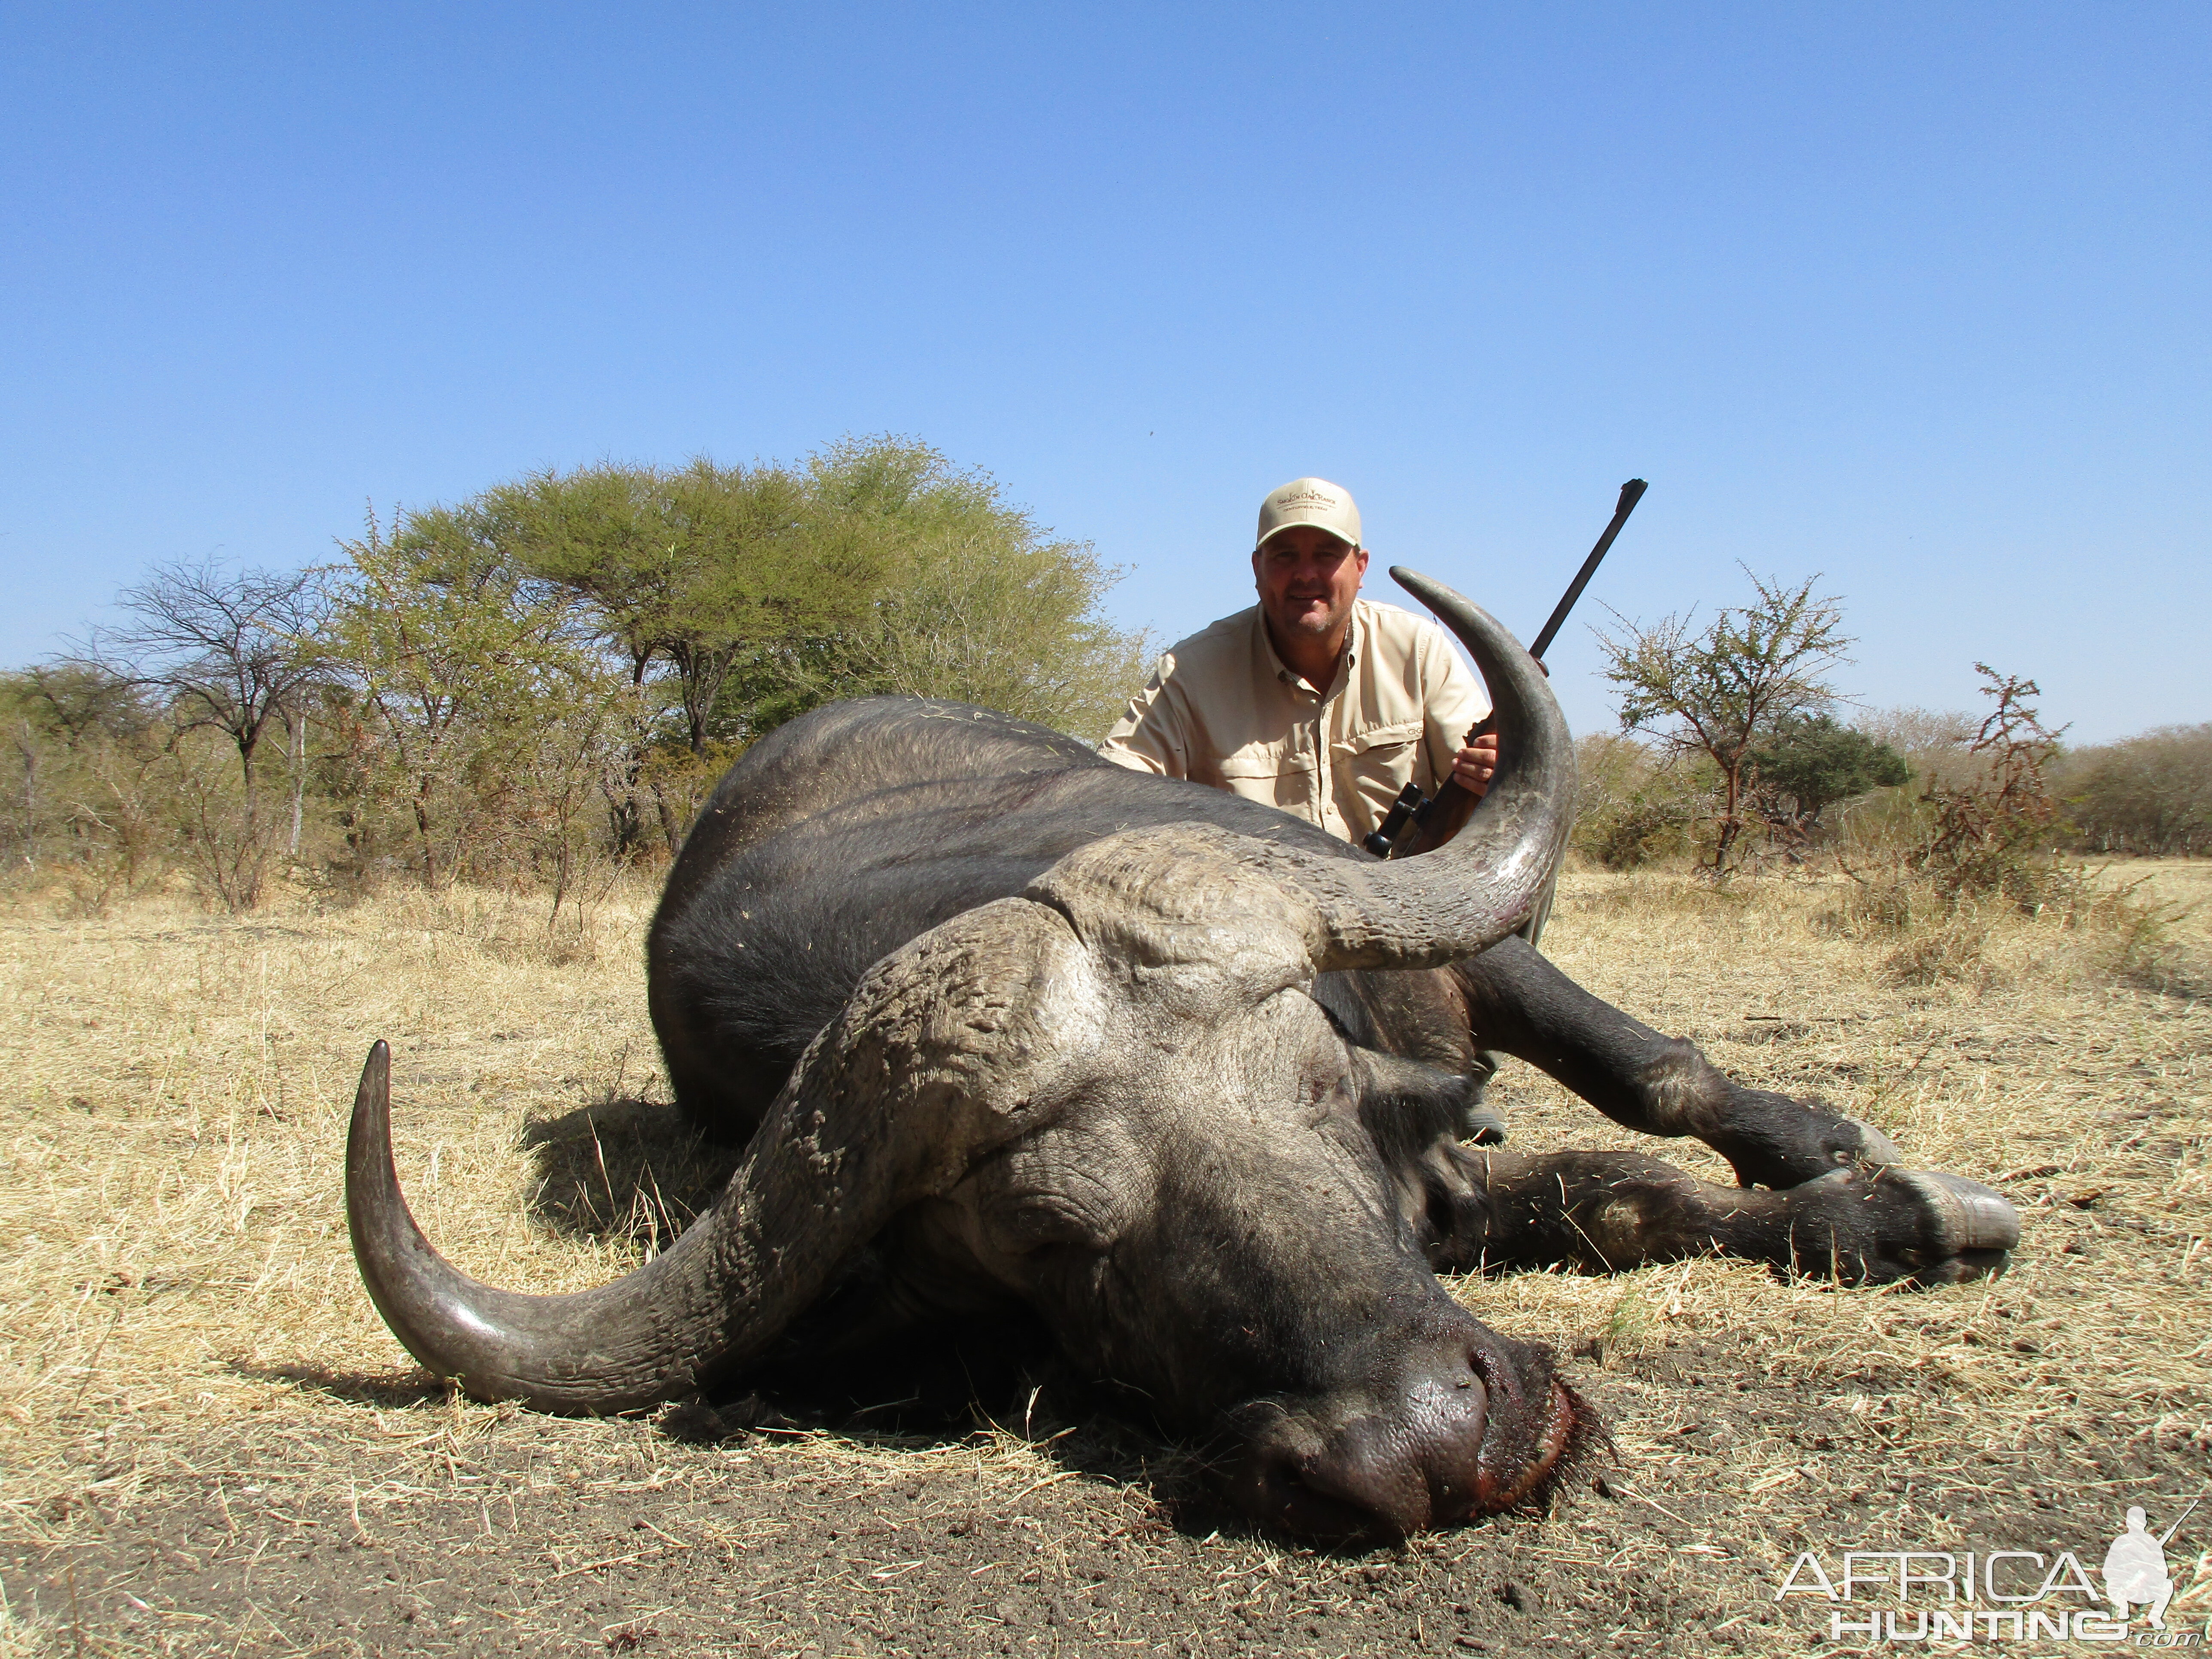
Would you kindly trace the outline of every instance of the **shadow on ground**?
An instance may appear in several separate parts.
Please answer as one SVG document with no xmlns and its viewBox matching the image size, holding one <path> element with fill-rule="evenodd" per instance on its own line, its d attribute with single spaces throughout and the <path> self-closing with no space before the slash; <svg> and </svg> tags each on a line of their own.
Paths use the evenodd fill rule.
<svg viewBox="0 0 2212 1659">
<path fill-rule="evenodd" d="M 743 1157 L 743 1148 L 712 1144 L 688 1123 L 676 1105 L 631 1098 L 611 1098 L 526 1124 L 520 1138 L 536 1179 L 530 1207 L 533 1215 L 566 1237 L 627 1241 L 648 1252 L 663 1248 L 714 1204 Z"/>
<path fill-rule="evenodd" d="M 447 1383 L 416 1367 L 369 1373 L 338 1370 L 306 1361 L 263 1367 L 230 1360 L 224 1366 L 234 1375 L 257 1381 L 284 1383 L 343 1402 L 384 1410 L 406 1409 L 447 1399 L 450 1390 Z"/>
<path fill-rule="evenodd" d="M 879 1258 L 864 1250 L 836 1287 L 738 1383 L 699 1400 L 642 1415 L 662 1439 L 692 1446 L 728 1448 L 826 1432 L 860 1453 L 936 1451 L 970 1443 L 979 1433 L 1033 1444 L 1054 1466 L 1054 1479 L 1073 1476 L 1143 1490 L 1165 1522 L 1193 1535 L 1243 1534 L 1242 1520 L 1212 1500 L 1203 1451 L 1164 1437 L 1136 1403 L 1068 1373 L 1043 1327 L 1016 1304 L 971 1322 L 880 1326 L 869 1312 L 885 1275 Z M 665 1248 L 716 1202 L 744 1152 L 704 1138 L 672 1103 L 612 1097 L 525 1125 L 520 1139 L 532 1167 L 532 1215 L 565 1237 L 623 1244 L 647 1254 Z M 292 1383 L 339 1401 L 389 1409 L 445 1399 L 447 1385 L 421 1371 L 349 1373 L 305 1363 L 241 1370 L 241 1374 Z"/>
</svg>

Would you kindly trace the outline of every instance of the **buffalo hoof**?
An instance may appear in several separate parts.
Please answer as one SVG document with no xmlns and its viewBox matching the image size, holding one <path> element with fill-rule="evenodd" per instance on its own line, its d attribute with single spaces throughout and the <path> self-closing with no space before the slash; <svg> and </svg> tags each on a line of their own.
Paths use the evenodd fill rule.
<svg viewBox="0 0 2212 1659">
<path fill-rule="evenodd" d="M 1765 1091 L 1737 1089 L 1727 1130 L 1711 1134 L 1710 1143 L 1729 1158 L 1741 1185 L 1780 1190 L 1806 1184 L 1837 1171 L 1901 1164 L 1904 1157 L 1886 1134 L 1863 1121 L 1838 1115 L 1823 1103 L 1801 1101 Z"/>
<path fill-rule="evenodd" d="M 2021 1236 L 2018 1212 L 2003 1196 L 1988 1187 L 1952 1174 L 1913 1170 L 1889 1164 L 1841 1169 L 1786 1192 L 1790 1259 L 1787 1264 L 1795 1271 L 1853 1284 L 1902 1283 L 1922 1286 L 1957 1283 L 2002 1273 Z"/>
<path fill-rule="evenodd" d="M 1461 1141 L 1479 1146 L 1504 1145 L 1509 1138 L 1509 1127 L 1502 1111 L 1486 1099 L 1487 1092 L 1504 1056 L 1493 1049 L 1477 1051 L 1467 1079 L 1469 1091 L 1462 1108 L 1457 1135 Z"/>
</svg>

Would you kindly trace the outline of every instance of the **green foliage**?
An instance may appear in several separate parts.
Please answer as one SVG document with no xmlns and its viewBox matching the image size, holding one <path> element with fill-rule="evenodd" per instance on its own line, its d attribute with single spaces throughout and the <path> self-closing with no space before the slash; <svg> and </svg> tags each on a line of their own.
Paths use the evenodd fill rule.
<svg viewBox="0 0 2212 1659">
<path fill-rule="evenodd" d="M 1099 600 L 1114 579 L 1086 545 L 1058 542 L 1029 546 L 1012 540 L 992 548 L 950 533 L 910 550 L 905 584 L 879 604 L 872 629 L 854 631 L 845 656 L 858 681 L 876 690 L 975 702 L 1091 739 L 1103 736 L 1116 713 L 1116 696 L 1144 673 L 1142 640 L 1112 628 L 1097 613 Z"/>
<path fill-rule="evenodd" d="M 1620 634 L 1596 635 L 1607 663 L 1607 678 L 1620 690 L 1620 718 L 1624 732 L 1646 732 L 1671 756 L 1705 757 L 1717 773 L 1720 793 L 1706 866 L 1717 878 L 1726 878 L 1747 817 L 1744 810 L 1752 755 L 1773 739 L 1784 721 L 1808 714 L 1833 700 L 1825 673 L 1844 661 L 1851 641 L 1844 635 L 1838 600 L 1813 596 L 1817 574 L 1792 589 L 1776 578 L 1763 580 L 1746 569 L 1758 596 L 1751 605 L 1723 609 L 1702 629 L 1693 629 L 1693 614 L 1671 615 L 1649 626 L 1619 617 Z"/>
<path fill-rule="evenodd" d="M 1872 742 L 1889 747 L 1904 759 L 1911 775 L 1905 784 L 1880 788 L 1849 803 L 1824 823 L 1824 838 L 1846 859 L 1865 864 L 1889 859 L 1925 841 L 1934 819 L 1928 795 L 1939 788 L 1966 785 L 1984 777 L 1987 768 L 1972 749 L 1978 736 L 1979 717 L 1960 712 L 1899 707 L 1861 712 L 1852 727 Z"/>
<path fill-rule="evenodd" d="M 1119 573 L 1102 564 L 1088 544 L 1050 538 L 985 474 L 957 471 L 927 446 L 879 440 L 833 445 L 807 464 L 808 507 L 802 525 L 809 557 L 825 562 L 823 586 L 848 599 L 836 625 L 767 641 L 731 683 L 730 723 L 761 731 L 834 696 L 892 692 L 975 702 L 1090 738 L 1103 735 L 1143 666 L 1143 640 L 1112 628 L 1098 610 Z M 872 583 L 861 606 L 848 602 L 864 582 Z"/>
<path fill-rule="evenodd" d="M 2075 750 L 2066 756 L 2056 787 L 2066 803 L 2078 844 L 2090 851 L 2154 855 L 2201 854 L 2212 850 L 2212 723 L 2159 728 L 2112 744 Z"/>
<path fill-rule="evenodd" d="M 28 730 L 71 751 L 82 752 L 102 742 L 135 743 L 143 740 L 159 725 L 160 714 L 143 688 L 125 676 L 94 662 L 63 661 L 0 674 L 0 717 L 25 723 Z"/>
<path fill-rule="evenodd" d="M 216 903 L 248 908 L 276 862 L 342 889 L 400 873 L 434 886 L 458 878 L 540 884 L 552 893 L 551 926 L 579 895 L 584 860 L 677 849 L 706 790 L 745 745 L 786 719 L 832 698 L 882 690 L 972 701 L 1089 736 L 1102 732 L 1140 665 L 1141 641 L 1110 627 L 1098 608 L 1115 576 L 1086 544 L 1051 537 L 987 474 L 957 469 L 926 444 L 881 437 L 836 443 L 798 465 L 599 465 L 532 474 L 453 504 L 404 511 L 343 545 L 343 563 L 291 574 L 161 565 L 121 598 L 131 624 L 82 657 L 0 679 L 0 714 L 12 755 L 0 835 L 16 868 L 64 864 L 94 900 L 166 867 L 185 869 Z M 264 799 L 281 779 L 290 811 Z"/>
<path fill-rule="evenodd" d="M 633 684 L 658 691 L 641 746 L 640 785 L 702 770 L 655 757 L 675 743 L 704 763 L 714 745 L 743 744 L 805 709 L 833 697 L 885 690 L 973 701 L 1086 734 L 1104 729 L 1139 658 L 1138 642 L 1105 623 L 1098 607 L 1115 576 L 1085 544 L 1050 537 L 986 474 L 958 470 L 927 444 L 880 437 L 841 441 L 795 466 L 725 466 L 701 459 L 678 469 L 614 463 L 531 475 L 457 505 L 402 515 L 395 543 L 471 549 L 480 560 L 577 595 L 602 641 L 626 661 Z"/>
<path fill-rule="evenodd" d="M 8 784 L 0 803 L 0 842 L 15 868 L 33 872 L 58 866 L 87 908 L 98 908 L 112 893 L 133 891 L 155 868 L 164 835 L 151 776 L 164 756 L 160 709 L 134 683 L 91 663 L 62 663 L 0 675 L 0 734 L 4 734 Z"/>
<path fill-rule="evenodd" d="M 1910 764 L 1893 749 L 1838 722 L 1826 712 L 1789 714 L 1776 721 L 1766 744 L 1749 755 L 1749 769 L 1771 818 L 1802 833 L 1817 827 L 1826 807 L 1881 788 L 1901 787 L 1912 776 Z"/>
<path fill-rule="evenodd" d="M 765 635 L 732 679 L 720 712 L 733 735 L 751 736 L 832 697 L 884 692 L 969 701 L 1085 737 L 1102 736 L 1142 667 L 1143 640 L 1111 627 L 1099 609 L 1120 573 L 1103 564 L 1088 544 L 1051 537 L 986 473 L 957 471 L 937 450 L 916 442 L 884 438 L 842 441 L 806 462 L 797 558 L 817 601 L 781 632 Z"/>
<path fill-rule="evenodd" d="M 598 780 L 630 682 L 592 643 L 577 594 L 528 576 L 470 515 L 439 513 L 404 517 L 388 537 L 373 520 L 364 538 L 345 544 L 349 559 L 327 633 L 327 654 L 347 685 L 333 782 L 356 876 L 401 856 L 426 885 L 440 885 L 464 870 L 501 867 L 549 810 L 560 820 L 562 847 L 576 814 L 578 779 Z"/>
<path fill-rule="evenodd" d="M 702 458 L 679 469 L 606 463 L 564 474 L 548 471 L 492 489 L 459 507 L 435 510 L 518 571 L 568 589 L 587 602 L 601 635 L 627 659 L 634 684 L 643 684 L 657 665 L 667 672 L 682 742 L 699 756 L 714 736 L 710 714 L 728 674 L 763 641 L 823 632 L 864 606 L 864 586 L 847 560 L 812 557 L 818 538 L 809 533 L 804 481 L 776 465 L 725 467 Z"/>
<path fill-rule="evenodd" d="M 1696 849 L 1696 827 L 1713 816 L 1719 780 L 1709 762 L 1659 754 L 1632 737 L 1594 732 L 1577 740 L 1577 811 L 1571 842 L 1578 854 L 1612 870 L 1633 869 L 1668 858 L 1688 856 Z"/>
</svg>

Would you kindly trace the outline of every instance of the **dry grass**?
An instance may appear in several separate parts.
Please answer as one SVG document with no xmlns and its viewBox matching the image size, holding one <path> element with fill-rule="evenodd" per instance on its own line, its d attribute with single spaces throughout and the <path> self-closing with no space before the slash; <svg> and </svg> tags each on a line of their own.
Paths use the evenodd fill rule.
<svg viewBox="0 0 2212 1659">
<path fill-rule="evenodd" d="M 2102 878 L 2112 883 L 2141 882 L 2145 898 L 2168 907 L 2168 929 L 2172 934 L 2195 955 L 2212 954 L 2212 859 L 2166 859 L 2116 861 L 2103 869 Z"/>
<path fill-rule="evenodd" d="M 3 1513 L 17 1526 L 40 1527 L 37 1470 L 82 1441 L 86 1425 L 187 1425 L 301 1402 L 286 1370 L 404 1375 L 349 1266 L 337 1164 L 353 1080 L 368 1037 L 388 1034 L 401 1054 L 408 1108 L 400 1127 L 414 1201 L 428 1225 L 477 1272 L 546 1288 L 585 1283 L 623 1264 L 611 1248 L 558 1240 L 528 1222 L 516 1145 L 520 1113 L 556 1114 L 620 1088 L 631 1056 L 653 1054 L 634 955 L 644 900 L 605 907 L 583 959 L 549 963 L 533 912 L 469 896 L 437 903 L 413 898 L 329 914 L 274 908 L 246 922 L 215 920 L 169 899 L 146 900 L 106 921 L 58 921 L 35 899 L 20 901 L 8 917 L 0 1050 L 9 1086 L 0 1123 L 0 1411 L 11 1424 Z"/>
<path fill-rule="evenodd" d="M 2008 1275 L 1990 1285 L 1928 1294 L 1837 1292 L 1816 1285 L 1778 1285 L 1748 1264 L 1706 1261 L 1595 1281 L 1524 1276 L 1482 1287 L 1485 1316 L 1564 1344 L 1611 1329 L 1628 1352 L 1711 1332 L 1746 1339 L 1764 1365 L 1883 1428 L 1883 1443 L 1923 1470 L 1982 1449 L 2018 1454 L 2058 1436 L 2130 1442 L 2179 1457 L 2175 1474 L 2203 1473 L 2212 1443 L 2212 1011 L 2197 1000 L 2130 984 L 2109 937 L 2010 913 L 1983 921 L 1970 972 L 1915 984 L 1896 972 L 1896 954 L 1915 940 L 1857 937 L 1840 919 L 1846 895 L 1837 884 L 1774 883 L 1719 896 L 1677 876 L 1569 876 L 1546 946 L 1572 975 L 1654 1025 L 1696 1041 L 1713 1060 L 1747 1083 L 1826 1098 L 1887 1131 L 1916 1162 L 1996 1184 L 2024 1212 L 2024 1241 Z M 1859 1449 L 1816 1457 L 1783 1438 L 1732 1448 L 1733 1471 L 1765 1498 L 1756 1531 L 1777 1540 L 1792 1530 L 1795 1494 L 1864 1489 Z M 1527 1141 L 1569 1146 L 1592 1139 L 1589 1109 L 1523 1069 L 1515 1071 L 1511 1118 Z M 1624 1424 L 1624 1448 L 1648 1470 L 1681 1466 L 1665 1443 L 1687 1407 L 1676 1393 L 1650 1389 L 1649 1418 Z M 2201 889 L 2212 880 L 2212 863 L 2176 864 L 2147 872 L 2160 889 Z M 1729 1180 L 1724 1164 L 1678 1142 L 1669 1157 L 1715 1179 Z M 1941 1400 L 1898 1403 L 1925 1382 Z"/>
<path fill-rule="evenodd" d="M 743 1549 L 750 1528 L 793 1524 L 706 1503 L 721 1487 L 865 1495 L 955 1471 L 998 1510 L 1081 1471 L 1016 1423 L 970 1438 L 900 1443 L 822 1434 L 684 1454 L 633 1424 L 560 1424 L 447 1401 L 422 1385 L 360 1291 L 346 1243 L 338 1164 L 353 1080 L 372 1036 L 393 1041 L 401 1173 L 423 1225 L 462 1266 L 515 1288 L 550 1290 L 603 1281 L 703 1197 L 717 1170 L 629 1101 L 666 1099 L 644 1007 L 640 942 L 650 893 L 616 891 L 579 933 L 549 948 L 537 907 L 476 896 L 396 897 L 334 912 L 287 900 L 246 921 L 218 920 L 159 896 L 71 918 L 46 893 L 13 895 L 0 933 L 0 1537 L 21 1552 L 131 1535 L 161 1493 L 210 1491 L 224 1509 L 246 1490 L 276 1513 L 337 1505 L 364 1539 L 433 1486 L 483 1514 L 485 1539 L 514 1530 L 515 1499 L 551 1489 L 690 1493 L 705 1504 L 667 1545 L 640 1533 L 629 1551 Z M 1571 875 L 1546 945 L 1582 981 L 1753 1083 L 1826 1097 L 1891 1133 L 1917 1162 L 1992 1181 L 2022 1208 L 2026 1234 L 2012 1273 L 1995 1285 L 1911 1296 L 1782 1284 L 1748 1265 L 1706 1261 L 1599 1280 L 1534 1274 L 1463 1285 L 1462 1297 L 1501 1328 L 1589 1351 L 1625 1454 L 1622 1522 L 1555 1522 L 1528 1547 L 1567 1567 L 1759 1588 L 1790 1552 L 1880 1535 L 1940 1544 L 2002 1502 L 2059 1510 L 2051 1524 L 2096 1528 L 2135 1492 L 2194 1491 L 2212 1465 L 2212 1014 L 2185 994 L 2118 972 L 2106 939 L 2015 915 L 1991 920 L 1964 972 L 1899 982 L 1897 941 L 1846 926 L 1836 888 L 1773 883 L 1718 896 L 1669 876 Z M 1524 1067 L 1510 1067 L 1505 1093 L 1523 1144 L 1619 1145 L 1629 1139 Z M 1729 1382 L 1754 1376 L 1833 1427 L 1814 1437 L 1723 1409 Z M 1212 1545 L 1224 1571 L 1280 1573 L 1283 1553 L 1250 1539 Z M 2212 892 L 2212 862 L 2147 866 L 2162 896 Z M 2172 948 L 2197 963 L 2212 944 L 2200 910 L 2172 927 Z M 0 1611 L 0 1655 L 38 1650 L 34 1623 Z M 1106 1480 L 1100 1502 L 1134 1522 L 1150 1494 Z M 1680 1162 L 1725 1179 L 1715 1162 L 1678 1142 Z M 528 1455 L 489 1475 L 494 1441 Z M 1712 1519 L 1674 1525 L 1705 1492 Z M 1443 1543 L 1458 1561 L 1489 1532 Z"/>
</svg>

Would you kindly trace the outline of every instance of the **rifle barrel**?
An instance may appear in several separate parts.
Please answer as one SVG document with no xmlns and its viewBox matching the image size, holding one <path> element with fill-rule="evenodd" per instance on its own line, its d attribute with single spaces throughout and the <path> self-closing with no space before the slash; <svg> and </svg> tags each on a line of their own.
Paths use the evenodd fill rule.
<svg viewBox="0 0 2212 1659">
<path fill-rule="evenodd" d="M 1621 487 L 1615 513 L 1530 648 L 1530 656 L 1541 659 L 1620 530 L 1649 485 L 1644 479 L 1632 478 Z"/>
<path fill-rule="evenodd" d="M 1465 790 L 1449 775 L 1440 782 L 1434 797 L 1413 814 L 1413 823 L 1393 836 L 1376 836 L 1388 849 L 1379 855 L 1392 858 L 1412 856 L 1431 849 L 1455 833 L 1474 803 Z M 1621 487 L 1614 514 L 1529 650 L 1540 661 L 1629 516 L 1648 487 L 1646 481 L 1632 477 Z M 1469 744 L 1494 722 L 1492 715 L 1471 730 L 1464 741 Z"/>
<path fill-rule="evenodd" d="M 2164 1533 L 2159 1536 L 2159 1542 L 2161 1547 L 2171 1540 L 2187 1515 L 2203 1501 L 2203 1493 L 2191 1500 Z"/>
</svg>

